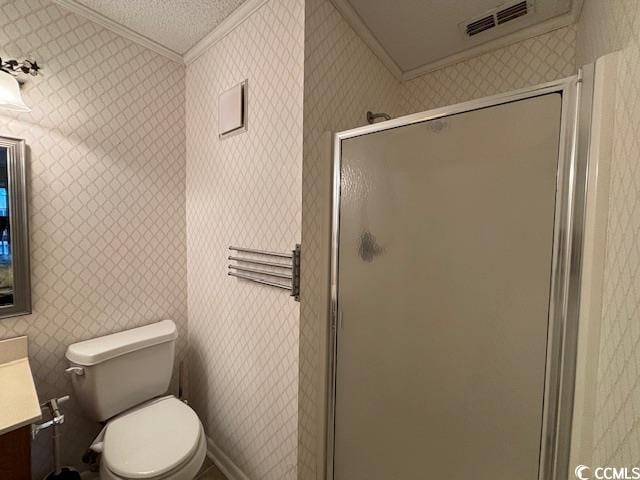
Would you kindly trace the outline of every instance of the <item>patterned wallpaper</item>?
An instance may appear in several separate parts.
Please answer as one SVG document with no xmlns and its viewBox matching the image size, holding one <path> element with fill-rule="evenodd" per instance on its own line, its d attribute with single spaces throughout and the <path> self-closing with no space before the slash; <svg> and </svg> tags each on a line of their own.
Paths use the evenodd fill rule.
<svg viewBox="0 0 640 480">
<path fill-rule="evenodd" d="M 596 413 L 594 421 L 593 465 L 634 466 L 640 464 L 640 320 L 640 83 L 640 3 L 636 0 L 586 0 L 578 28 L 579 63 L 591 62 L 600 55 L 620 49 L 621 53 L 618 69 L 616 106 L 611 175 L 600 348 L 596 392 Z"/>
<path fill-rule="evenodd" d="M 329 245 L 329 235 L 331 139 L 329 133 L 364 125 L 366 110 L 389 112 L 394 117 L 528 86 L 572 75 L 576 72 L 575 55 L 576 27 L 563 28 L 434 72 L 401 84 L 397 81 L 344 20 L 328 0 L 306 0 L 303 190 L 302 236 L 303 240 L 302 279 L 303 283 L 300 328 L 299 449 L 298 467 L 300 480 L 320 479 L 324 468 L 324 446 L 325 350 L 327 342 Z"/>
<path fill-rule="evenodd" d="M 316 465 L 322 466 L 323 443 L 318 437 L 322 435 L 324 395 L 324 351 L 326 340 L 328 269 L 329 212 L 331 143 L 328 133 L 366 124 L 366 110 L 394 112 L 398 96 L 398 82 L 356 34 L 328 0 L 307 0 L 305 12 L 304 137 L 302 217 L 302 277 L 300 329 L 299 446 L 298 468 L 300 480 L 316 479 Z"/>
<path fill-rule="evenodd" d="M 430 73 L 403 83 L 400 90 L 400 106 L 397 113 L 402 115 L 467 101 L 542 83 L 573 75 L 576 71 L 575 57 L 576 41 L 576 26 L 570 26 L 505 47 Z"/>
<path fill-rule="evenodd" d="M 284 291 L 227 276 L 228 246 L 233 245 L 276 251 L 290 251 L 300 239 L 303 80 L 304 48 L 304 0 L 271 0 L 187 68 L 187 220 L 190 387 L 192 404 L 199 413 L 211 440 L 251 479 L 270 480 L 296 479 L 297 448 L 299 304 Z M 218 94 L 248 78 L 248 131 L 220 141 L 217 134 Z"/>
<path fill-rule="evenodd" d="M 322 454 L 322 357 L 326 339 L 329 207 L 330 133 L 364 124 L 365 110 L 386 111 L 397 116 L 572 75 L 575 70 L 576 33 L 579 64 L 617 48 L 624 48 L 618 88 L 625 93 L 617 111 L 609 227 L 603 327 L 595 435 L 595 457 L 603 464 L 637 464 L 640 432 L 634 406 L 640 396 L 637 319 L 639 314 L 638 251 L 640 190 L 639 89 L 640 64 L 639 3 L 634 0 L 587 0 L 579 27 L 564 28 L 400 84 L 373 55 L 327 0 L 272 0 L 187 69 L 187 229 L 191 359 L 191 395 L 212 439 L 251 478 L 296 478 L 296 454 L 300 479 L 314 479 Z M 31 150 L 30 198 L 34 315 L 0 321 L 0 339 L 26 333 L 30 338 L 33 370 L 42 399 L 70 392 L 63 356 L 67 343 L 169 317 L 178 321 L 181 337 L 178 356 L 184 357 L 186 341 L 185 163 L 184 68 L 44 0 L 0 0 L 0 55 L 33 55 L 45 65 L 45 77 L 29 80 L 23 95 L 35 110 L 30 114 L 0 115 L 0 132 L 26 138 Z M 298 320 L 298 306 L 284 293 L 226 277 L 226 249 L 230 243 L 287 251 L 303 234 L 303 299 Z M 220 142 L 216 134 L 217 93 L 249 77 L 249 132 Z M 83 418 L 73 402 L 66 407 L 64 462 L 76 463 L 97 429 Z M 50 466 L 48 438 L 38 439 L 34 453 L 35 475 L 42 476 Z M 299 160 L 304 148 L 302 173 Z"/>
<path fill-rule="evenodd" d="M 29 79 L 23 91 L 26 102 L 34 108 L 32 114 L 0 114 L 0 133 L 25 138 L 30 150 L 29 196 L 33 299 L 33 315 L 0 320 L 0 339 L 25 334 L 29 336 L 31 363 L 41 400 L 71 393 L 71 386 L 62 370 L 67 366 L 63 355 L 69 343 L 167 318 L 175 319 L 180 332 L 179 357 L 185 353 L 187 318 L 186 300 L 185 199 L 184 68 L 99 26 L 44 0 L 0 0 L 0 57 L 31 55 L 43 66 L 43 77 Z M 99 428 L 83 418 L 74 400 L 63 406 L 67 421 L 63 428 L 63 461 L 75 465 Z M 40 478 L 52 468 L 49 438 L 43 433 L 34 448 L 34 478 Z"/>
</svg>

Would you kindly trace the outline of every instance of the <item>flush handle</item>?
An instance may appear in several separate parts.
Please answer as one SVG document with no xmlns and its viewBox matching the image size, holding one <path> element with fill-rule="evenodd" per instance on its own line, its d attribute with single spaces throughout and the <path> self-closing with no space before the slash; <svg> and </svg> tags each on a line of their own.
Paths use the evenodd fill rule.
<svg viewBox="0 0 640 480">
<path fill-rule="evenodd" d="M 72 366 L 65 369 L 65 374 L 70 375 L 75 375 L 82 376 L 86 373 L 85 372 L 83 367 L 76 366 Z"/>
</svg>

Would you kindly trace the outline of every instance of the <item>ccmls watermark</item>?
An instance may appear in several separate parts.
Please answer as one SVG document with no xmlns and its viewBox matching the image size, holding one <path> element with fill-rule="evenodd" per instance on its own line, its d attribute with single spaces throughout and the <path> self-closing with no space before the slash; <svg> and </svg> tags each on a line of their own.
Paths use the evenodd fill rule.
<svg viewBox="0 0 640 480">
<path fill-rule="evenodd" d="M 598 467 L 592 468 L 585 465 L 579 465 L 574 469 L 575 477 L 579 480 L 640 480 L 640 467 Z"/>
</svg>

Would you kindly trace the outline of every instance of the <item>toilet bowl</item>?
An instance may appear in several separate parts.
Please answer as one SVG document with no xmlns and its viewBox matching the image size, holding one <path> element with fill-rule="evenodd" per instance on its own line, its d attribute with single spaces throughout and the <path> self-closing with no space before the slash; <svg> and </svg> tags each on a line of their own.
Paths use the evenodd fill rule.
<svg viewBox="0 0 640 480">
<path fill-rule="evenodd" d="M 199 419 L 193 410 L 175 397 L 170 396 L 148 402 L 118 416 L 107 423 L 103 433 L 102 457 L 100 465 L 101 480 L 130 480 L 134 479 L 157 480 L 192 480 L 198 472 L 206 454 L 206 438 Z"/>
<path fill-rule="evenodd" d="M 167 395 L 173 369 L 177 330 L 173 321 L 165 320 L 154 324 L 80 342 L 69 346 L 65 355 L 72 365 L 65 371 L 71 376 L 75 396 L 88 417 L 104 423 L 104 428 L 91 447 L 94 451 L 102 453 L 100 464 L 100 480 L 192 480 L 198 472 L 206 456 L 206 437 L 201 423 L 195 412 L 186 404 L 172 395 Z"/>
</svg>

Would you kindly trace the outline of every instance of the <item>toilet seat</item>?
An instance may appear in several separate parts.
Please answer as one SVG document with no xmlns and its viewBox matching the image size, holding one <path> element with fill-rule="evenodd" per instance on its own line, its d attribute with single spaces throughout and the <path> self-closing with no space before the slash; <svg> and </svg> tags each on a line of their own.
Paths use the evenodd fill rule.
<svg viewBox="0 0 640 480">
<path fill-rule="evenodd" d="M 103 453 L 101 463 L 101 478 L 112 480 L 191 480 L 200 468 L 206 453 L 206 442 L 201 423 L 193 410 L 174 396 L 154 400 L 128 411 L 109 421 L 105 427 Z"/>
<path fill-rule="evenodd" d="M 202 434 L 201 443 L 194 456 L 184 464 L 177 467 L 173 470 L 164 475 L 148 480 L 191 480 L 195 478 L 203 463 L 206 453 L 206 440 L 205 440 L 204 431 Z M 101 462 L 100 473 L 100 480 L 132 480 L 125 477 L 119 476 L 110 471 Z"/>
</svg>

